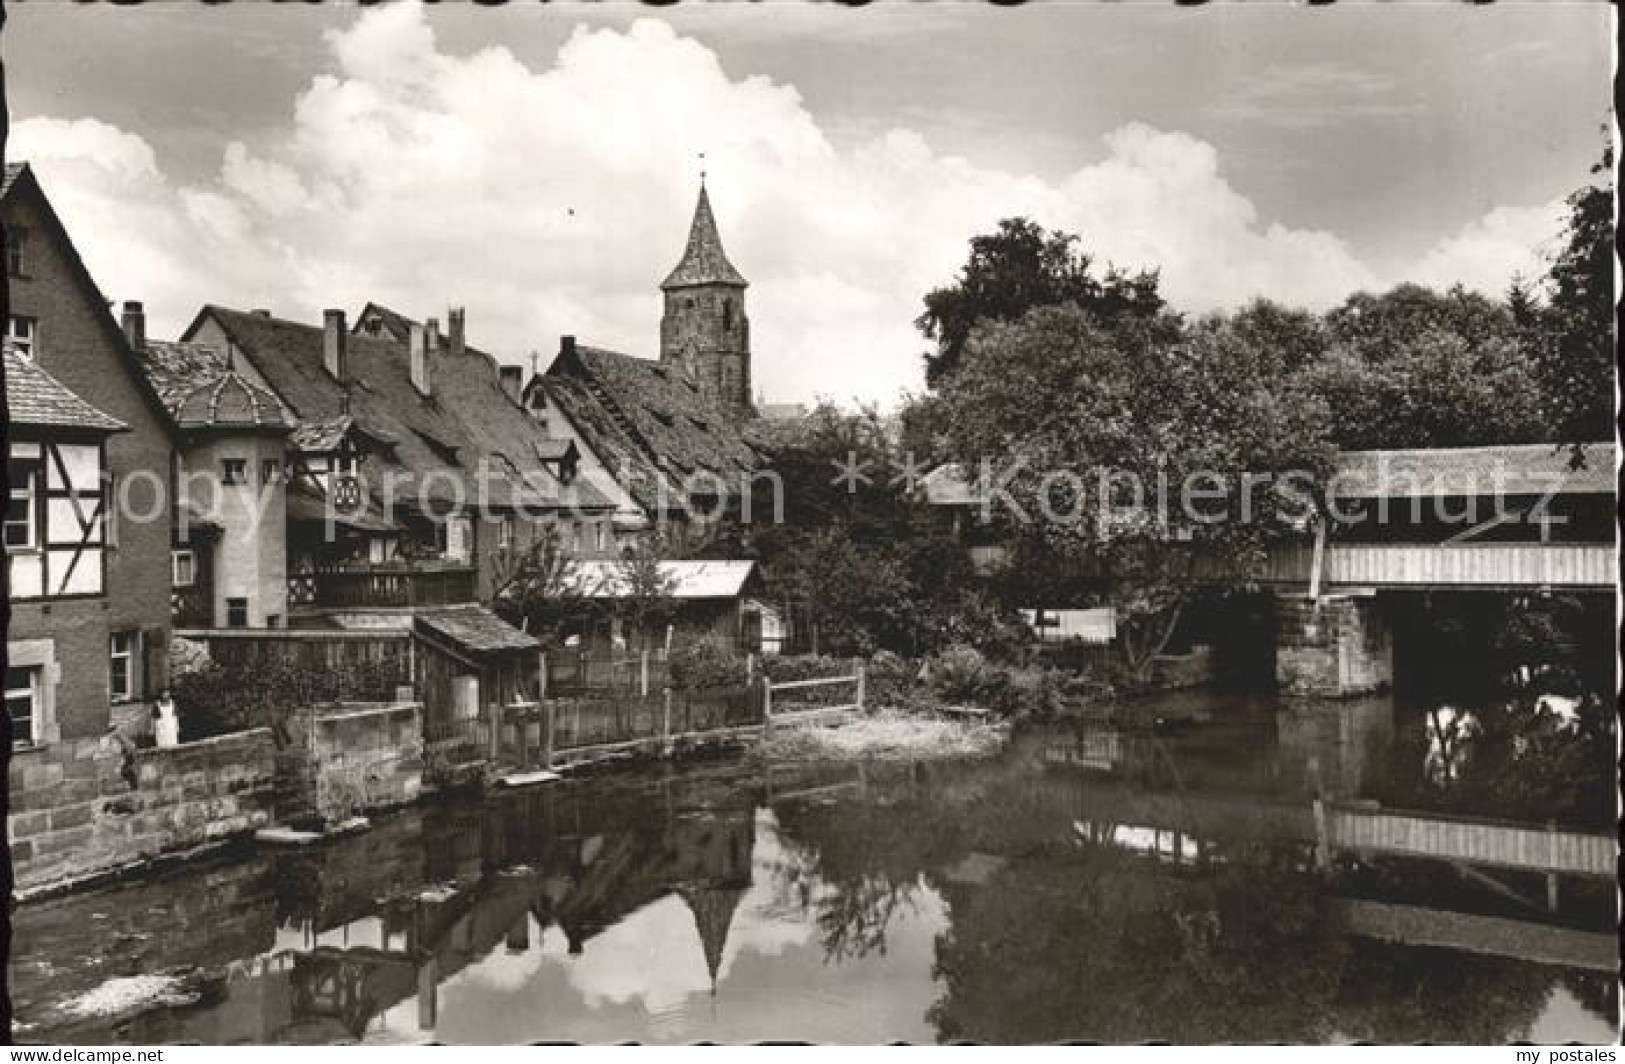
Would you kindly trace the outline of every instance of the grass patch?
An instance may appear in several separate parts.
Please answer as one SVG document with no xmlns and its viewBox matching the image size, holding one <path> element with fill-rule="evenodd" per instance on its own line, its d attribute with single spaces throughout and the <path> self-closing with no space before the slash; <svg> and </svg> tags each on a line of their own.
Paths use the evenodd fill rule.
<svg viewBox="0 0 1625 1064">
<path fill-rule="evenodd" d="M 987 757 L 999 752 L 1006 742 L 1008 730 L 1005 725 L 963 722 L 883 710 L 838 727 L 811 725 L 777 727 L 754 743 L 751 754 L 770 761 L 792 761 L 918 760 Z"/>
</svg>

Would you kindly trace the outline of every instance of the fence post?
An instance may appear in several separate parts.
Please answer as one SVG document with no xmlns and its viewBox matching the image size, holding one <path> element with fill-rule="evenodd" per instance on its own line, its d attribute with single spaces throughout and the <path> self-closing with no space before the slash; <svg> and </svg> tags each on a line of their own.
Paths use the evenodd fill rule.
<svg viewBox="0 0 1625 1064">
<path fill-rule="evenodd" d="M 541 756 L 543 769 L 552 769 L 553 763 L 555 705 L 551 700 L 541 703 L 542 718 L 541 729 Z"/>
<path fill-rule="evenodd" d="M 746 682 L 747 688 L 753 684 L 755 676 L 755 671 L 756 657 L 754 653 L 747 653 L 745 660 Z"/>
<path fill-rule="evenodd" d="M 544 701 L 548 698 L 549 675 L 549 668 L 547 655 L 545 650 L 539 650 L 538 655 L 538 701 Z"/>
<path fill-rule="evenodd" d="M 856 701 L 857 707 L 860 712 L 864 709 L 866 690 L 866 667 L 862 658 L 854 658 L 854 670 L 856 678 Z"/>
<path fill-rule="evenodd" d="M 763 692 L 763 715 L 762 726 L 764 734 L 770 730 L 772 717 L 772 681 L 764 675 L 762 680 Z"/>
<path fill-rule="evenodd" d="M 646 648 L 640 652 L 640 697 L 647 698 L 649 693 L 649 652 Z"/>
<path fill-rule="evenodd" d="M 668 685 L 663 692 L 662 718 L 660 735 L 662 752 L 670 751 L 672 743 L 672 689 Z"/>
</svg>

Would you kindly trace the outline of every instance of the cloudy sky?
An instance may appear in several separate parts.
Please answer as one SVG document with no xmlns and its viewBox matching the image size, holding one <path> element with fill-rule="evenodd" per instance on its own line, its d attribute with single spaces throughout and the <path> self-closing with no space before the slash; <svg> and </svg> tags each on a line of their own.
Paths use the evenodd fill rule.
<svg viewBox="0 0 1625 1064">
<path fill-rule="evenodd" d="M 1605 3 L 1292 7 L 882 5 L 858 10 L 773 3 L 746 7 L 532 6 L 499 9 L 280 5 L 11 6 L 1 42 L 13 125 L 6 157 L 31 159 L 108 297 L 145 299 L 155 335 L 175 335 L 205 301 L 317 322 L 322 308 L 380 301 L 419 318 L 466 304 L 471 341 L 517 363 L 552 354 L 562 333 L 636 354 L 656 355 L 660 280 L 679 255 L 692 209 L 702 152 L 729 256 L 749 279 L 756 381 L 768 399 L 887 399 L 919 386 L 922 340 L 911 327 L 924 291 L 953 277 L 969 237 L 1016 213 L 1076 233 L 1102 261 L 1160 268 L 1169 300 L 1190 312 L 1233 306 L 1260 294 L 1314 308 L 1405 279 L 1501 291 L 1512 273 L 1538 274 L 1560 223 L 1561 198 L 1588 180 L 1609 114 L 1611 11 Z"/>
</svg>

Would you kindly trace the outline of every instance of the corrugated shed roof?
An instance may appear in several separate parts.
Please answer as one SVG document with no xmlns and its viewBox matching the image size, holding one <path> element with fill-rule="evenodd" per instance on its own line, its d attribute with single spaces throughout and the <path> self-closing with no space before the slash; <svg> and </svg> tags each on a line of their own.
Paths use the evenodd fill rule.
<svg viewBox="0 0 1625 1064">
<path fill-rule="evenodd" d="M 682 509 L 688 497 L 682 486 L 694 476 L 694 488 L 737 495 L 745 490 L 747 476 L 763 462 L 727 413 L 712 405 L 689 378 L 673 367 L 607 350 L 579 345 L 562 353 L 539 381 L 549 398 L 564 411 L 595 453 L 645 510 Z"/>
<path fill-rule="evenodd" d="M 662 576 L 671 585 L 670 597 L 682 600 L 701 599 L 734 598 L 741 595 L 756 566 L 752 560 L 668 560 L 657 563 Z M 574 563 L 572 579 L 586 598 L 614 599 L 628 596 L 628 583 L 622 562 L 604 560 L 589 560 Z"/>
<path fill-rule="evenodd" d="M 702 183 L 683 257 L 661 285 L 663 290 L 710 284 L 719 284 L 743 288 L 749 285 L 726 257 L 706 190 Z"/>
<path fill-rule="evenodd" d="M 296 426 L 294 417 L 274 394 L 247 381 L 237 372 L 224 352 L 205 344 L 150 341 L 137 355 L 138 363 L 176 423 L 183 429 L 208 428 L 262 428 L 288 430 Z"/>
<path fill-rule="evenodd" d="M 8 341 L 4 345 L 3 362 L 6 379 L 6 412 L 10 422 L 17 425 L 80 429 L 107 432 L 126 431 L 126 425 L 85 401 L 35 363 L 18 355 Z"/>
<path fill-rule="evenodd" d="M 479 606 L 461 606 L 418 611 L 414 616 L 414 626 L 445 638 L 461 648 L 478 654 L 539 649 L 540 645 L 536 639 L 509 624 L 490 611 Z"/>
</svg>

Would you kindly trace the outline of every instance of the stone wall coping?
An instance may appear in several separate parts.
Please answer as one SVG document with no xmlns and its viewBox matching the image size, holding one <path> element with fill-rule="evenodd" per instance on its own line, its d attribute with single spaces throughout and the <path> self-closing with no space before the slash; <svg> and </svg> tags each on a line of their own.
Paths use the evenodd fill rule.
<svg viewBox="0 0 1625 1064">
<path fill-rule="evenodd" d="M 372 703 L 333 703 L 316 706 L 318 724 L 360 719 L 372 716 L 380 716 L 422 711 L 422 703 L 417 701 L 404 702 Z"/>
<path fill-rule="evenodd" d="M 253 745 L 262 737 L 269 740 L 273 737 L 270 727 L 258 727 L 179 744 L 173 747 L 137 747 L 133 751 L 138 758 L 160 758 L 169 755 L 179 755 L 206 750 L 212 747 L 242 746 Z"/>
</svg>

